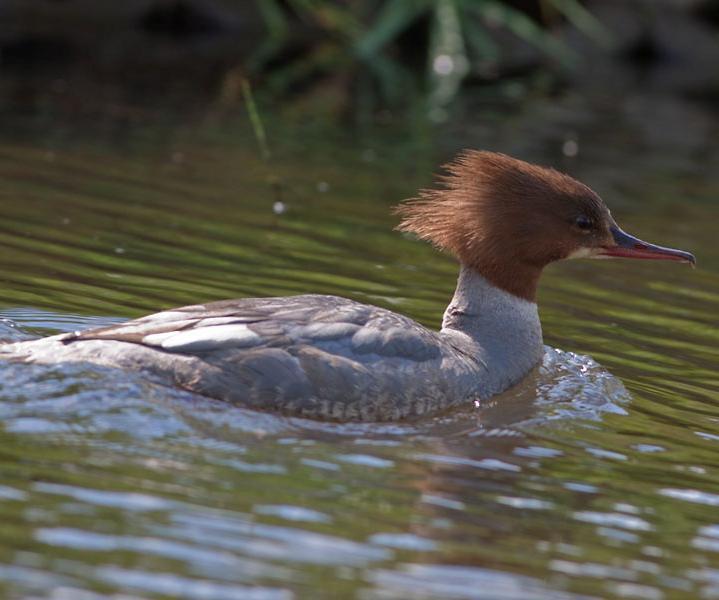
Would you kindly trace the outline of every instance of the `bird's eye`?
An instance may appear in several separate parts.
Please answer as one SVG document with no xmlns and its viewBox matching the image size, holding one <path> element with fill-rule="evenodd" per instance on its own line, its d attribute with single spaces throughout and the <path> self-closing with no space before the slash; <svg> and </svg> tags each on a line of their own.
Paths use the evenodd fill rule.
<svg viewBox="0 0 719 600">
<path fill-rule="evenodd" d="M 592 228 L 593 224 L 590 218 L 585 215 L 579 215 L 575 220 L 575 225 L 584 232 L 588 231 Z"/>
</svg>

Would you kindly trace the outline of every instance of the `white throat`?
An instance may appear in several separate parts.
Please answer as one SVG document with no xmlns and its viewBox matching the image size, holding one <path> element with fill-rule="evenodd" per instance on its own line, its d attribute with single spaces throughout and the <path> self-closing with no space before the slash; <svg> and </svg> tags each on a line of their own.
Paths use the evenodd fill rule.
<svg viewBox="0 0 719 600">
<path fill-rule="evenodd" d="M 484 365 L 493 384 L 503 389 L 519 380 L 540 361 L 544 351 L 537 304 L 518 297 L 495 286 L 473 269 L 462 265 L 454 297 L 444 313 L 441 332 L 454 339 L 460 339 L 465 336 L 477 360 Z M 468 344 L 462 344 L 466 349 Z"/>
</svg>

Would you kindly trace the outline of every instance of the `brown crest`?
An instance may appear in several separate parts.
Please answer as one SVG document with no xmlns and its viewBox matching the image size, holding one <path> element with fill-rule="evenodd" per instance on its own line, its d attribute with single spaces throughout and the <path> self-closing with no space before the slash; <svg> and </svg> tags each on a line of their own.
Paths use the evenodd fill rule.
<svg viewBox="0 0 719 600">
<path fill-rule="evenodd" d="M 610 238 L 609 227 L 612 222 L 609 212 L 600 197 L 588 187 L 569 176 L 552 169 L 535 165 L 498 153 L 468 150 L 444 167 L 446 173 L 438 178 L 437 187 L 420 191 L 418 197 L 403 202 L 396 209 L 402 220 L 396 229 L 412 233 L 457 257 L 463 264 L 476 270 L 500 288 L 534 302 L 539 277 L 543 268 L 552 261 L 568 257 L 581 249 L 599 247 Z M 580 228 L 581 218 L 592 224 L 590 228 Z"/>
</svg>

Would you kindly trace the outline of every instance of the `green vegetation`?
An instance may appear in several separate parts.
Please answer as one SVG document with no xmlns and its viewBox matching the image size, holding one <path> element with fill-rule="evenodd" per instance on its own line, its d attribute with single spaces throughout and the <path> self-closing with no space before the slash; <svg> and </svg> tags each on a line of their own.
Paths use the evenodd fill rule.
<svg viewBox="0 0 719 600">
<path fill-rule="evenodd" d="M 577 65 L 577 57 L 560 35 L 560 28 L 572 27 L 599 44 L 610 45 L 610 34 L 578 0 L 530 0 L 512 4 L 499 0 L 373 0 L 339 3 L 328 0 L 258 0 L 257 4 L 269 35 L 251 62 L 251 69 L 266 74 L 266 83 L 274 92 L 285 93 L 319 79 L 353 80 L 358 99 L 392 105 L 402 104 L 411 93 L 420 91 L 428 101 L 430 109 L 438 110 L 453 100 L 465 79 L 471 76 L 479 80 L 494 80 L 501 76 L 503 61 L 518 47 L 531 49 L 544 64 L 560 69 L 571 69 Z M 302 44 L 298 31 L 306 32 Z"/>
</svg>

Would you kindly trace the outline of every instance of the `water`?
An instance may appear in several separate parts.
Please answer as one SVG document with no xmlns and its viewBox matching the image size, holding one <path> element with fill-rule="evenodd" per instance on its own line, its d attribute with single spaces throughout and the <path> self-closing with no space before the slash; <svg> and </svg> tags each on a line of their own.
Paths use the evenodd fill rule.
<svg viewBox="0 0 719 600">
<path fill-rule="evenodd" d="M 711 145 L 719 127 L 703 109 L 683 104 L 674 110 L 682 128 L 653 120 L 636 97 L 585 110 L 571 97 L 480 118 L 471 105 L 441 129 L 401 122 L 346 135 L 311 112 L 270 117 L 271 161 L 263 162 L 242 111 L 171 118 L 152 111 L 135 125 L 64 120 L 53 114 L 13 122 L 0 145 L 0 275 L 2 282 L 0 337 L 12 339 L 103 324 L 182 304 L 241 296 L 332 293 L 393 308 L 436 328 L 455 282 L 453 261 L 392 231 L 391 206 L 426 183 L 437 164 L 465 144 L 500 149 L 569 170 L 599 189 L 626 230 L 650 241 L 692 250 L 700 263 L 696 271 L 674 264 L 583 260 L 551 267 L 543 280 L 540 301 L 548 351 L 543 367 L 515 389 L 487 403 L 411 424 L 359 425 L 321 424 L 260 414 L 156 386 L 133 375 L 94 367 L 0 364 L 0 596 L 70 599 L 122 598 L 484 598 L 719 598 L 719 397 L 717 307 L 719 299 L 719 252 L 716 245 L 719 152 Z"/>
</svg>

